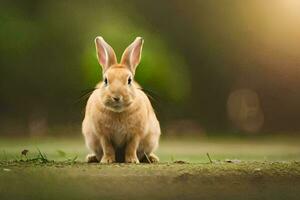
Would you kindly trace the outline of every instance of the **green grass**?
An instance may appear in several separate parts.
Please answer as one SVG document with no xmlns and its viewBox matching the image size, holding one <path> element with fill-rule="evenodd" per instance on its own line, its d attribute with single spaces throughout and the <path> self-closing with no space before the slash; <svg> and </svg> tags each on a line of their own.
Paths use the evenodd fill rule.
<svg viewBox="0 0 300 200">
<path fill-rule="evenodd" d="M 203 139 L 199 138 L 189 139 L 163 138 L 158 153 L 161 159 L 161 164 L 118 164 L 106 165 L 85 163 L 84 158 L 87 153 L 82 138 L 72 138 L 8 139 L 0 138 L 0 199 L 143 199 L 284 199 L 299 199 L 300 193 L 300 138 L 273 138 L 247 139 Z M 207 152 L 211 158 L 212 164 L 208 158 Z M 26 152 L 20 153 L 25 149 L 30 151 Z"/>
</svg>

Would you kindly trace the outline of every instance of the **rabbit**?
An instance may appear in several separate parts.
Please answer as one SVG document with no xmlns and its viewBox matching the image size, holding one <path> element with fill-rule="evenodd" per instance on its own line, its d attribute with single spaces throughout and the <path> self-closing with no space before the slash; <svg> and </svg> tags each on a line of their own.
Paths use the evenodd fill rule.
<svg viewBox="0 0 300 200">
<path fill-rule="evenodd" d="M 159 158 L 153 153 L 158 147 L 161 132 L 160 125 L 150 102 L 147 96 L 141 89 L 138 83 L 134 81 L 134 77 L 136 69 L 141 59 L 143 40 L 141 37 L 137 37 L 125 50 L 121 58 L 120 64 L 118 62 L 114 50 L 102 37 L 98 36 L 95 40 L 96 49 L 98 61 L 102 67 L 103 79 L 96 87 L 87 101 L 85 116 L 82 125 L 82 131 L 87 148 L 93 153 L 87 155 L 87 162 L 113 163 L 116 162 L 137 163 L 144 162 L 158 162 Z"/>
</svg>

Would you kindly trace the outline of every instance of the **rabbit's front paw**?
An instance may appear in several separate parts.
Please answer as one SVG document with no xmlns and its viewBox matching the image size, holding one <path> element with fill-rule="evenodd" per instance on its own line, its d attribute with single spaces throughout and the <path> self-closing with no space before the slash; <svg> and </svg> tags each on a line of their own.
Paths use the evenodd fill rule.
<svg viewBox="0 0 300 200">
<path fill-rule="evenodd" d="M 151 153 L 151 155 L 150 153 L 148 157 L 150 162 L 153 163 L 158 163 L 159 162 L 159 158 L 153 153 Z"/>
<path fill-rule="evenodd" d="M 133 163 L 137 164 L 140 163 L 137 157 L 138 156 L 126 156 L 125 160 L 127 164 L 128 163 Z"/>
<path fill-rule="evenodd" d="M 114 163 L 115 161 L 115 157 L 113 156 L 103 156 L 100 162 L 100 163 L 105 164 Z"/>
<path fill-rule="evenodd" d="M 86 159 L 88 163 L 92 163 L 99 162 L 99 160 L 98 160 L 96 155 L 94 154 L 88 154 L 86 158 Z"/>
</svg>

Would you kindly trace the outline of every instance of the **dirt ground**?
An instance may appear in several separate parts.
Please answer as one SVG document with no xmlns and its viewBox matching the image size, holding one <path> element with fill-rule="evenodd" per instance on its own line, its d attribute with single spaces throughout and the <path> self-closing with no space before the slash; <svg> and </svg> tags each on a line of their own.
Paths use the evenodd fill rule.
<svg viewBox="0 0 300 200">
<path fill-rule="evenodd" d="M 300 151 L 298 141 L 292 140 L 258 140 L 206 140 L 202 141 L 188 140 L 177 140 L 173 139 L 162 141 L 158 154 L 161 158 L 161 164 L 114 164 L 110 165 L 88 164 L 84 162 L 85 149 L 81 139 L 62 139 L 58 141 L 54 139 L 19 140 L 1 139 L 0 144 L 1 155 L 0 160 L 0 200 L 13 199 L 125 199 L 264 199 L 300 199 Z M 25 155 L 20 155 L 22 150 L 29 150 Z M 41 151 L 41 157 L 37 149 Z M 208 152 L 211 160 L 207 157 Z"/>
</svg>

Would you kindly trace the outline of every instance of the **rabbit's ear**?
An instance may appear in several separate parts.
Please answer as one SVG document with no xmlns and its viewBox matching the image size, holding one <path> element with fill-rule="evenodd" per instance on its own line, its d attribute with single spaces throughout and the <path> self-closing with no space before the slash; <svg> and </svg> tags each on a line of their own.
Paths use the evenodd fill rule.
<svg viewBox="0 0 300 200">
<path fill-rule="evenodd" d="M 142 48 L 144 40 L 140 37 L 137 37 L 132 44 L 129 45 L 124 52 L 121 59 L 121 64 L 124 64 L 128 66 L 133 73 L 134 73 L 136 68 L 140 61 L 141 57 Z"/>
<path fill-rule="evenodd" d="M 97 36 L 99 37 L 96 37 L 95 42 L 97 53 L 98 61 L 100 65 L 101 65 L 103 69 L 103 73 L 111 66 L 118 63 L 117 62 L 117 61 L 115 53 L 112 47 L 107 43 L 105 41 L 101 36 Z"/>
</svg>

